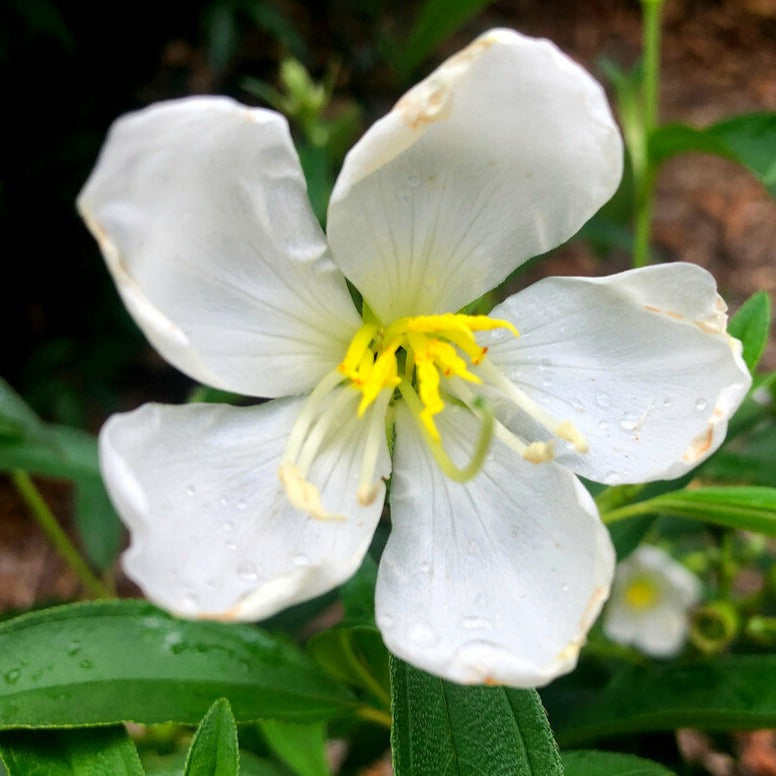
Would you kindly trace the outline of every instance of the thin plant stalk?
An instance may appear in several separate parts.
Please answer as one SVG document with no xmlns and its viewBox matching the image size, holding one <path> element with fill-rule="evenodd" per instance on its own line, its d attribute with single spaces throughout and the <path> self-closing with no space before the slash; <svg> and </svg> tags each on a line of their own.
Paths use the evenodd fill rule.
<svg viewBox="0 0 776 776">
<path fill-rule="evenodd" d="M 645 267 L 650 261 L 650 238 L 653 209 L 653 192 L 655 176 L 648 155 L 648 146 L 650 135 L 657 126 L 660 78 L 661 22 L 664 0 L 642 0 L 643 20 L 643 69 L 642 92 L 642 128 L 641 139 L 644 145 L 639 156 L 643 160 L 638 169 L 633 169 L 636 186 L 636 196 L 634 220 L 634 236 L 633 267 Z"/>
<path fill-rule="evenodd" d="M 76 575 L 84 588 L 93 596 L 97 598 L 112 598 L 112 593 L 95 575 L 83 559 L 81 555 L 57 521 L 54 515 L 27 472 L 20 470 L 13 470 L 10 475 L 13 483 L 28 509 L 50 542 Z"/>
</svg>

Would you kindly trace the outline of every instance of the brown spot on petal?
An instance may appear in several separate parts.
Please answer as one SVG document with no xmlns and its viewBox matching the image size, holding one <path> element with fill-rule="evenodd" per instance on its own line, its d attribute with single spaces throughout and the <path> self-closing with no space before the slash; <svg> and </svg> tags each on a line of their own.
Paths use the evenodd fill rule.
<svg viewBox="0 0 776 776">
<path fill-rule="evenodd" d="M 488 676 L 483 679 L 483 684 L 484 684 L 488 686 L 500 686 L 501 683 L 489 676 Z"/>
<path fill-rule="evenodd" d="M 683 460 L 689 463 L 693 463 L 699 460 L 710 449 L 713 439 L 713 424 L 709 424 L 706 431 L 695 437 L 683 455 Z"/>
</svg>

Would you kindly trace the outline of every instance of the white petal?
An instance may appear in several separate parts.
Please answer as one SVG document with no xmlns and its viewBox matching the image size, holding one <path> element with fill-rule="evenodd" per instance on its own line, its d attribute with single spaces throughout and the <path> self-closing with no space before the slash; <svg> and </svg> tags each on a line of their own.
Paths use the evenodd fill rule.
<svg viewBox="0 0 776 776">
<path fill-rule="evenodd" d="M 621 174 L 623 146 L 602 90 L 592 77 L 549 42 L 527 38 L 502 28 L 484 34 L 406 94 L 389 114 L 372 126 L 348 155 L 332 195 L 328 217 L 329 242 L 336 262 L 386 323 L 402 315 L 454 311 L 500 283 L 518 264 L 567 240 L 614 193 Z"/>
<path fill-rule="evenodd" d="M 389 649 L 412 664 L 458 683 L 499 683 L 523 687 L 540 686 L 574 667 L 580 648 L 607 595 L 613 571 L 614 557 L 608 533 L 599 521 L 592 500 L 575 477 L 557 464 L 531 465 L 496 441 L 483 469 L 466 485 L 448 480 L 435 465 L 406 409 L 399 405 L 391 496 L 392 530 L 380 564 L 376 594 L 377 622 Z M 438 424 L 453 458 L 465 458 L 477 434 L 476 422 L 466 410 L 454 407 L 444 410 Z"/>
<path fill-rule="evenodd" d="M 250 395 L 275 396 L 305 392 L 340 361 L 359 322 L 343 278 L 328 257 L 325 240 L 310 207 L 300 166 L 284 119 L 272 111 L 246 108 L 226 98 L 204 97 L 161 103 L 121 118 L 114 124 L 92 175 L 78 198 L 79 209 L 99 243 L 125 304 L 150 341 L 168 361 L 200 382 Z"/>
<path fill-rule="evenodd" d="M 112 499 L 131 532 L 132 543 L 123 560 L 126 571 L 155 603 L 181 616 L 256 621 L 292 604 L 316 596 L 347 579 L 358 567 L 368 547 L 383 506 L 384 486 L 381 481 L 375 502 L 367 507 L 359 505 L 356 497 L 359 475 L 362 423 L 354 416 L 317 457 L 309 476 L 321 489 L 322 502 L 333 512 L 347 516 L 344 520 L 319 521 L 290 507 L 278 479 L 279 458 L 302 402 L 297 399 L 273 401 L 253 408 L 235 408 L 222 405 L 144 406 L 133 412 L 111 417 L 100 434 L 101 467 Z M 378 475 L 386 477 L 390 469 L 386 446 L 379 453 Z"/>
<path fill-rule="evenodd" d="M 492 316 L 511 320 L 521 332 L 520 338 L 483 336 L 481 341 L 489 347 L 489 357 L 513 381 L 561 421 L 570 420 L 588 438 L 589 452 L 580 456 L 567 449 L 557 459 L 585 477 L 611 484 L 677 477 L 692 468 L 717 449 L 724 438 L 728 420 L 748 390 L 752 379 L 740 355 L 740 343 L 726 335 L 724 303 L 717 294 L 713 277 L 696 265 L 678 263 L 648 267 L 602 278 L 548 278 L 511 297 L 492 311 Z M 515 415 L 509 424 L 511 428 L 527 427 L 524 420 Z"/>
</svg>

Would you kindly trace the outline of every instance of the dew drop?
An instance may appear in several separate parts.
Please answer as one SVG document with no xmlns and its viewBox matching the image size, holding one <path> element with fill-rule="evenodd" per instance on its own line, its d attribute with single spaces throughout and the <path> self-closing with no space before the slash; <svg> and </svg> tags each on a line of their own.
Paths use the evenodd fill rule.
<svg viewBox="0 0 776 776">
<path fill-rule="evenodd" d="M 244 580 L 255 581 L 258 579 L 257 569 L 253 563 L 243 563 L 238 566 L 237 571 L 238 576 Z"/>
<path fill-rule="evenodd" d="M 219 503 L 224 507 L 229 505 L 230 501 L 228 497 L 227 496 L 223 496 L 219 499 Z"/>
<path fill-rule="evenodd" d="M 596 397 L 596 402 L 598 406 L 604 409 L 611 407 L 611 401 L 609 395 L 605 393 L 599 393 Z"/>
<path fill-rule="evenodd" d="M 667 408 L 672 406 L 673 402 L 671 398 L 665 398 L 663 402 L 663 406 Z"/>
<path fill-rule="evenodd" d="M 702 411 L 706 409 L 707 405 L 707 400 L 702 398 L 698 398 L 695 403 L 695 407 L 697 411 Z"/>
<path fill-rule="evenodd" d="M 73 640 L 68 647 L 67 652 L 68 656 L 74 656 L 78 654 L 81 650 L 82 644 L 81 640 Z"/>
<path fill-rule="evenodd" d="M 21 669 L 15 668 L 4 673 L 3 676 L 7 684 L 14 684 L 18 681 L 21 676 Z"/>
<path fill-rule="evenodd" d="M 620 476 L 619 478 L 619 473 L 614 471 L 609 471 L 604 477 L 604 483 L 608 485 L 615 485 L 619 482 Z"/>
<path fill-rule="evenodd" d="M 79 661 L 79 666 L 83 669 L 87 670 L 93 668 L 94 664 L 90 660 L 86 659 Z"/>
<path fill-rule="evenodd" d="M 186 495 L 190 496 L 194 496 L 196 492 L 196 488 L 193 484 L 189 484 L 185 487 L 185 491 Z"/>
<path fill-rule="evenodd" d="M 184 607 L 191 610 L 195 610 L 199 608 L 199 599 L 193 592 L 189 591 L 184 595 L 183 600 Z"/>
<path fill-rule="evenodd" d="M 480 593 L 475 597 L 474 602 L 477 607 L 483 607 L 487 606 L 488 602 L 488 596 L 484 593 Z"/>
<path fill-rule="evenodd" d="M 430 574 L 432 569 L 432 565 L 430 561 L 425 560 L 420 563 L 420 570 L 425 574 Z"/>
<path fill-rule="evenodd" d="M 233 522 L 229 520 L 227 520 L 221 523 L 221 528 L 225 533 L 230 534 L 235 532 L 235 526 Z"/>
<path fill-rule="evenodd" d="M 305 567 L 309 566 L 311 562 L 308 556 L 304 554 L 300 553 L 294 556 L 293 561 L 294 565 L 298 567 Z"/>
<path fill-rule="evenodd" d="M 493 627 L 491 621 L 487 618 L 475 616 L 470 616 L 463 619 L 462 624 L 465 629 L 472 630 L 478 629 L 480 630 L 484 629 L 488 630 L 492 630 Z"/>
<path fill-rule="evenodd" d="M 584 406 L 582 402 L 577 398 L 576 398 L 571 401 L 571 405 L 574 410 L 580 413 L 584 413 Z"/>
<path fill-rule="evenodd" d="M 569 588 L 569 587 L 568 583 L 564 583 L 561 588 L 562 592 L 568 592 Z"/>
<path fill-rule="evenodd" d="M 598 428 L 602 431 L 607 431 L 608 429 L 608 422 L 605 420 L 600 420 L 598 424 Z"/>
<path fill-rule="evenodd" d="M 390 629 L 393 625 L 394 621 L 392 617 L 388 615 L 384 615 L 377 618 L 377 623 L 379 627 L 386 630 Z"/>
<path fill-rule="evenodd" d="M 544 370 L 552 366 L 552 361 L 548 358 L 542 358 L 539 366 L 540 370 Z"/>
<path fill-rule="evenodd" d="M 544 378 L 542 382 L 542 386 L 546 388 L 550 388 L 552 385 L 552 380 L 549 378 Z"/>
<path fill-rule="evenodd" d="M 245 500 L 241 499 L 239 500 L 238 500 L 235 506 L 238 511 L 245 511 L 247 508 L 247 503 Z"/>
<path fill-rule="evenodd" d="M 423 623 L 414 625 L 410 630 L 409 635 L 411 640 L 420 645 L 429 646 L 437 642 L 438 638 L 436 634 L 431 628 L 431 627 Z"/>
<path fill-rule="evenodd" d="M 411 173 L 407 178 L 407 182 L 410 187 L 417 187 L 420 183 L 420 179 L 419 175 L 415 173 Z"/>
<path fill-rule="evenodd" d="M 232 540 L 230 540 L 225 543 L 225 548 L 228 550 L 233 551 L 237 549 L 237 545 L 236 541 Z"/>
<path fill-rule="evenodd" d="M 627 431 L 633 431 L 637 426 L 639 421 L 639 417 L 634 413 L 630 412 L 626 412 L 623 416 L 620 422 L 621 428 Z"/>
</svg>

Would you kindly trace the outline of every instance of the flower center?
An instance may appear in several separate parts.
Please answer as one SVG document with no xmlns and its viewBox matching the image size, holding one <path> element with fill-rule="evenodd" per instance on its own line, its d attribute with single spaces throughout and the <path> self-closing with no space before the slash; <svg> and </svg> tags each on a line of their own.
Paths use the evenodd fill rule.
<svg viewBox="0 0 776 776">
<path fill-rule="evenodd" d="M 486 316 L 448 313 L 401 318 L 386 326 L 368 319 L 355 333 L 341 363 L 322 379 L 307 399 L 291 431 L 279 470 L 279 477 L 291 504 L 318 519 L 342 519 L 323 508 L 319 489 L 307 479 L 310 467 L 322 448 L 354 414 L 364 422 L 357 500 L 364 506 L 373 502 L 379 490 L 375 474 L 379 452 L 384 442 L 389 408 L 397 389 L 419 427 L 433 457 L 445 475 L 461 483 L 471 478 L 482 468 L 493 436 L 536 465 L 553 459 L 555 439 L 567 441 L 578 454 L 587 452 L 586 440 L 569 420 L 560 422 L 517 387 L 486 356 L 488 349 L 478 343 L 474 333 L 504 328 L 518 338 L 519 333 L 511 322 Z M 445 450 L 435 418 L 444 408 L 446 399 L 468 408 L 481 423 L 468 465 L 457 467 Z M 546 441 L 529 441 L 512 432 L 496 418 L 488 402 L 471 387 L 484 382 L 553 435 Z"/>
<path fill-rule="evenodd" d="M 652 607 L 658 602 L 660 595 L 658 587 L 653 580 L 647 577 L 640 576 L 632 579 L 628 582 L 624 594 L 625 599 L 629 606 L 637 610 L 644 610 Z"/>
<path fill-rule="evenodd" d="M 443 314 L 401 318 L 385 328 L 372 323 L 365 323 L 354 337 L 343 360 L 338 369 L 362 395 L 357 411 L 360 418 L 384 388 L 398 388 L 402 382 L 400 371 L 410 386 L 415 388 L 423 406 L 419 419 L 433 440 L 439 442 L 440 436 L 433 417 L 445 407 L 440 392 L 440 376 L 455 376 L 471 383 L 482 383 L 480 378 L 468 367 L 479 365 L 488 349 L 478 345 L 473 332 L 504 328 L 519 336 L 518 331 L 510 322 L 481 315 Z"/>
</svg>

